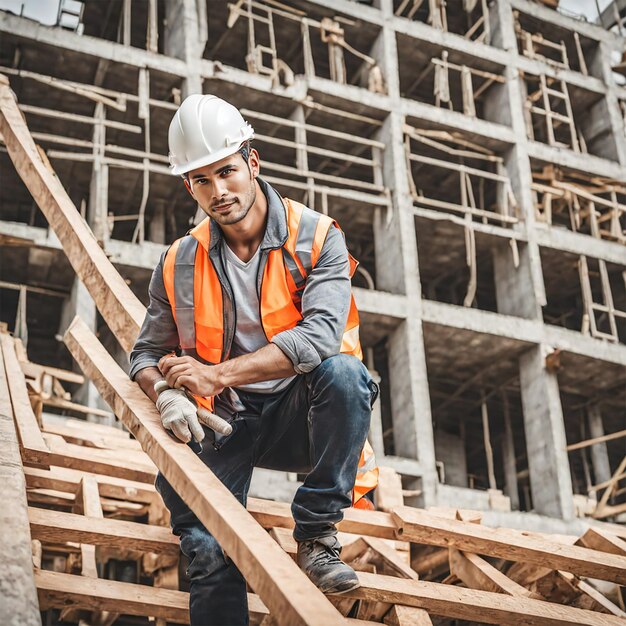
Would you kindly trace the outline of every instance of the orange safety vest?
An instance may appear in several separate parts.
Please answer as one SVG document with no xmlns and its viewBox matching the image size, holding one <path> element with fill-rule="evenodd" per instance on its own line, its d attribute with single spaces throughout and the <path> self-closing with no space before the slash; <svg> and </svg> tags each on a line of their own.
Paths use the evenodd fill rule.
<svg viewBox="0 0 626 626">
<path fill-rule="evenodd" d="M 221 281 L 209 256 L 210 230 L 210 219 L 206 218 L 186 236 L 175 241 L 166 254 L 163 265 L 163 280 L 179 335 L 180 348 L 184 352 L 191 353 L 210 364 L 218 364 L 227 358 L 231 347 L 224 344 L 224 307 Z M 309 273 L 315 267 L 330 227 L 339 225 L 335 221 L 296 202 L 284 198 L 289 236 L 281 248 L 270 250 L 263 271 L 260 293 L 261 324 L 269 342 L 278 333 L 293 328 L 303 319 L 301 313 L 301 296 Z M 353 495 L 353 505 L 377 485 L 378 471 L 371 446 L 367 442 L 361 454 Z M 340 349 L 341 353 L 350 354 L 362 360 L 362 351 L 359 338 L 359 315 L 352 294 L 350 307 Z M 197 402 L 209 410 L 213 411 L 213 399 L 194 396 Z M 359 263 L 349 254 L 351 278 Z"/>
</svg>

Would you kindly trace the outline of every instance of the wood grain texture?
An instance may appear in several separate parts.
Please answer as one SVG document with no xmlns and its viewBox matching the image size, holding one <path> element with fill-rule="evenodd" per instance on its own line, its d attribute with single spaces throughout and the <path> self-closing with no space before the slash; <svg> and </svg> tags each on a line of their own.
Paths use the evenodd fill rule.
<svg viewBox="0 0 626 626">
<path fill-rule="evenodd" d="M 33 507 L 29 507 L 28 512 L 32 537 L 46 542 L 62 542 L 66 541 L 141 551 L 175 555 L 179 554 L 179 540 L 167 527 L 151 525 L 128 521 L 102 518 L 92 518 L 82 515 Z"/>
<path fill-rule="evenodd" d="M 567 545 L 503 528 L 488 528 L 481 525 L 435 517 L 417 509 L 403 507 L 395 510 L 392 514 L 398 525 L 401 538 L 429 545 L 455 548 L 464 551 L 502 558 L 513 561 L 521 561 L 556 570 L 561 569 L 579 575 L 626 584 L 626 558 L 581 547 Z"/>
<path fill-rule="evenodd" d="M 283 625 L 343 624 L 343 617 L 204 464 L 188 446 L 176 441 L 163 429 L 160 418 L 153 404 L 135 383 L 130 380 L 79 317 L 74 319 L 65 336 L 65 341 L 73 356 L 115 413 L 134 435 L 168 481 L 215 537 L 271 612 Z"/>
<path fill-rule="evenodd" d="M 37 626 L 41 624 L 33 575 L 33 566 L 31 546 L 31 537 L 28 524 L 26 488 L 16 429 L 13 417 L 3 359 L 0 354 L 0 495 L 3 505 L 0 511 L 0 587 L 0 624 L 18 624 L 22 626 Z"/>
<path fill-rule="evenodd" d="M 404 579 L 358 572 L 361 587 L 344 595 L 351 597 L 416 607 L 426 610 L 429 614 L 481 623 L 532 626 L 624 626 L 624 621 L 619 617 L 528 598 L 513 597 L 502 594 L 467 589 L 446 584 Z"/>
<path fill-rule="evenodd" d="M 0 132 L 3 136 L 7 150 L 16 170 L 57 236 L 75 272 L 85 285 L 95 302 L 99 311 L 125 351 L 131 350 L 145 315 L 145 308 L 132 292 L 119 273 L 112 265 L 88 226 L 78 211 L 49 164 L 44 161 L 34 142 L 16 101 L 6 76 L 0 74 Z"/>
<path fill-rule="evenodd" d="M 8 388 L 8 395 L 12 409 L 7 415 L 13 415 L 21 448 L 26 448 L 30 451 L 29 458 L 35 463 L 44 465 L 48 448 L 43 438 L 29 399 L 28 392 L 23 374 L 16 354 L 13 340 L 9 334 L 0 332 L 0 344 Z"/>
</svg>

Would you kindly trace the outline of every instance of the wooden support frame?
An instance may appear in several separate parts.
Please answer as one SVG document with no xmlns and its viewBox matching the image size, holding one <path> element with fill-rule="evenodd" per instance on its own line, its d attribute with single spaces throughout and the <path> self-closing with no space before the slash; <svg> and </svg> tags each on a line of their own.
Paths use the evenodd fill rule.
<svg viewBox="0 0 626 626">
<path fill-rule="evenodd" d="M 34 412 L 30 403 L 27 389 L 20 365 L 15 352 L 14 342 L 8 333 L 0 332 L 0 354 L 2 362 L 0 367 L 5 374 L 7 382 L 7 398 L 12 406 L 12 413 L 14 417 L 21 450 L 24 459 L 22 460 L 46 467 L 47 458 L 50 451 L 43 438 Z"/>
<path fill-rule="evenodd" d="M 564 570 L 574 574 L 608 580 L 626 585 L 626 558 L 615 555 L 606 554 L 576 546 L 569 546 L 504 529 L 485 528 L 479 525 L 434 517 L 425 512 L 407 507 L 395 509 L 392 515 L 398 526 L 398 536 L 403 539 L 442 547 L 452 547 L 465 551 L 517 561 L 524 561 L 530 564 Z"/>
<path fill-rule="evenodd" d="M 576 152 L 586 152 L 584 143 L 578 133 L 567 85 L 563 79 L 547 76 L 541 73 L 538 77 L 527 73 L 524 77 L 527 83 L 536 82 L 538 88 L 527 96 L 526 105 L 528 113 L 528 120 L 529 126 L 527 130 L 528 138 L 532 140 L 536 140 L 535 128 L 539 128 L 538 124 L 545 125 L 546 143 L 551 146 L 568 148 Z M 556 131 L 562 124 L 566 127 L 566 136 L 563 141 L 557 139 Z M 565 112 L 554 110 L 551 102 L 551 98 L 561 102 Z"/>
<path fill-rule="evenodd" d="M 439 0 L 429 0 L 428 5 L 428 15 L 425 22 L 436 28 L 445 32 L 450 32 L 448 26 L 448 12 L 453 10 L 456 14 L 462 10 L 470 20 L 478 5 L 479 12 L 473 23 L 469 26 L 465 32 L 459 32 L 464 38 L 490 45 L 491 41 L 491 29 L 488 4 L 486 0 L 481 0 L 473 4 L 470 9 L 466 8 L 465 3 L 443 2 Z M 412 20 L 423 4 L 423 0 L 402 0 L 393 12 L 397 16 Z"/>
<path fill-rule="evenodd" d="M 92 380 L 102 395 L 151 456 L 168 481 L 185 500 L 230 556 L 252 587 L 266 604 L 279 623 L 287 625 L 342 624 L 343 618 L 321 593 L 249 515 L 236 499 L 187 446 L 177 444 L 162 427 L 159 417 L 152 403 L 118 366 L 87 327 L 77 317 L 66 333 L 66 343 L 83 370 Z M 192 482 L 186 478 L 192 474 L 197 479 Z"/>
<path fill-rule="evenodd" d="M 346 595 L 361 599 L 400 604 L 425 609 L 428 613 L 473 622 L 493 624 L 524 624 L 530 626 L 570 626 L 575 623 L 579 626 L 623 626 L 623 620 L 618 617 L 601 614 L 597 612 L 559 605 L 529 598 L 507 596 L 503 594 L 467 589 L 446 584 L 409 580 L 360 572 L 358 576 L 362 586 Z"/>
<path fill-rule="evenodd" d="M 434 57 L 431 61 L 435 69 L 434 92 L 436 106 L 440 107 L 443 102 L 451 110 L 455 110 L 451 95 L 449 84 L 449 72 L 454 71 L 460 75 L 462 99 L 461 107 L 456 107 L 469 117 L 476 117 L 476 101 L 491 86 L 495 83 L 505 84 L 506 79 L 498 74 L 476 69 L 469 66 L 456 64 L 448 61 L 448 52 L 444 49 L 441 59 Z M 483 81 L 474 89 L 473 81 L 475 77 Z"/>
<path fill-rule="evenodd" d="M 11 158 L 19 174 L 55 232 L 77 274 L 89 290 L 105 320 L 124 349 L 130 351 L 145 315 L 145 308 L 132 292 L 108 259 L 50 167 L 43 159 L 32 139 L 5 76 L 0 75 L 0 130 Z"/>
</svg>

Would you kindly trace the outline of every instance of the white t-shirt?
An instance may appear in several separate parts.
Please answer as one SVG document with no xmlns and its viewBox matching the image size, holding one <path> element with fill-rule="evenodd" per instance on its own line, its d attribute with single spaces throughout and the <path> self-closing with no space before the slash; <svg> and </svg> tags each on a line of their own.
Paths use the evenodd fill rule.
<svg viewBox="0 0 626 626">
<path fill-rule="evenodd" d="M 236 327 L 231 352 L 231 358 L 255 352 L 269 343 L 262 327 L 260 316 L 260 306 L 256 283 L 260 261 L 260 245 L 249 262 L 245 263 L 224 243 L 224 257 L 226 272 L 233 292 L 236 315 Z M 242 385 L 237 387 L 245 391 L 259 393 L 272 393 L 284 389 L 296 376 Z"/>
</svg>

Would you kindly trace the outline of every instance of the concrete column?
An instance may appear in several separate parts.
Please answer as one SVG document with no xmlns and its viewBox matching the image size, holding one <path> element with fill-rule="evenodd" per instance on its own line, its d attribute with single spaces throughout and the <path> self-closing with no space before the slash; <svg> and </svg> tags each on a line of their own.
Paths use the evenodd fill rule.
<svg viewBox="0 0 626 626">
<path fill-rule="evenodd" d="M 421 297 L 415 229 L 403 147 L 403 117 L 399 114 L 400 104 L 397 49 L 394 31 L 385 23 L 380 37 L 372 51 L 384 74 L 392 110 L 382 126 L 377 138 L 386 145 L 383 156 L 383 176 L 385 184 L 390 188 L 392 197 L 391 215 L 383 209 L 376 210 L 374 226 L 377 289 L 407 295 L 409 316 L 394 331 L 388 341 L 389 379 L 396 455 L 419 460 L 422 474 L 419 486 L 422 492 L 421 505 L 435 504 L 437 483 L 432 422 L 421 317 Z M 393 15 L 392 2 L 381 2 L 381 8 L 387 18 Z"/>
<path fill-rule="evenodd" d="M 519 510 L 520 506 L 518 485 L 517 478 L 517 472 L 515 448 L 509 408 L 508 399 L 503 392 L 504 412 L 503 411 L 504 424 L 504 430 L 502 440 L 502 453 L 505 483 L 504 492 L 510 499 L 512 510 Z"/>
<path fill-rule="evenodd" d="M 108 209 L 108 166 L 103 162 L 104 152 L 104 147 L 106 143 L 106 129 L 103 123 L 105 116 L 105 109 L 103 103 L 97 103 L 95 110 L 96 123 L 93 132 L 93 162 L 89 193 L 89 200 L 87 208 L 87 221 L 99 242 L 106 242 L 109 238 L 109 229 L 107 221 Z"/>
<path fill-rule="evenodd" d="M 591 454 L 595 483 L 598 484 L 609 480 L 612 476 L 606 442 L 602 442 L 591 446 Z M 599 405 L 594 405 L 588 408 L 587 416 L 590 438 L 595 438 L 605 435 L 601 411 Z"/>
<path fill-rule="evenodd" d="M 520 357 L 520 380 L 531 489 L 534 509 L 537 513 L 569 520 L 575 516 L 570 468 L 566 448 L 566 437 L 556 375 L 545 368 L 545 357 L 552 348 L 542 344 L 532 348 Z"/>
<path fill-rule="evenodd" d="M 501 92 L 497 101 L 490 102 L 490 116 L 496 121 L 510 124 L 516 136 L 516 142 L 505 155 L 505 165 L 519 208 L 520 221 L 514 228 L 527 239 L 514 244 L 504 240 L 497 243 L 493 249 L 494 275 L 498 312 L 534 320 L 542 320 L 541 307 L 547 304 L 538 244 L 536 239 L 534 206 L 531 191 L 532 175 L 529 158 L 524 113 L 525 88 L 516 68 L 518 54 L 514 30 L 511 4 L 506 0 L 497 3 L 499 27 L 496 33 L 497 41 L 510 52 L 511 62 L 505 70 L 506 89 Z M 544 357 L 550 350 L 549 346 L 536 345 L 520 358 L 520 380 L 533 506 L 538 513 L 568 519 L 574 516 L 572 488 L 561 403 L 556 375 L 545 368 Z M 510 463 L 512 436 L 505 433 L 505 475 L 510 474 L 507 482 L 513 504 L 516 498 L 517 484 L 513 476 L 514 468 Z"/>
<path fill-rule="evenodd" d="M 188 73 L 183 82 L 182 93 L 183 98 L 194 93 L 202 93 L 201 59 L 206 41 L 206 9 L 205 0 L 166 0 L 165 9 L 166 25 L 164 35 L 164 54 L 184 60 L 187 64 Z"/>
<path fill-rule="evenodd" d="M 626 165 L 626 137 L 624 133 L 624 120 L 620 109 L 618 97 L 618 86 L 615 82 L 611 67 L 614 62 L 613 56 L 620 57 L 624 45 L 623 40 L 616 38 L 613 43 L 603 41 L 598 43 L 596 53 L 589 64 L 589 71 L 601 78 L 607 87 L 606 97 L 592 108 L 589 115 L 582 120 L 583 128 L 594 134 L 606 130 L 602 156 L 618 161 L 622 165 Z"/>
</svg>

